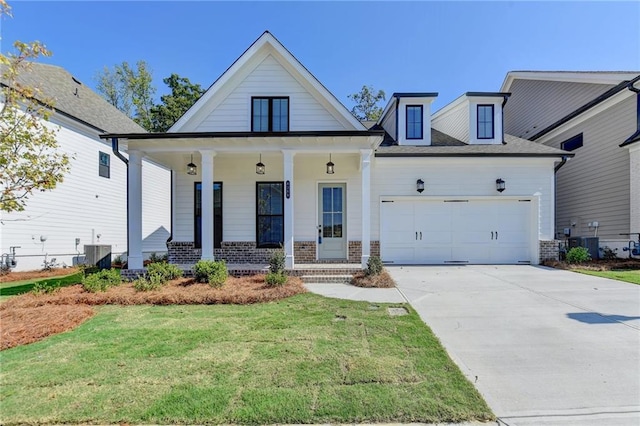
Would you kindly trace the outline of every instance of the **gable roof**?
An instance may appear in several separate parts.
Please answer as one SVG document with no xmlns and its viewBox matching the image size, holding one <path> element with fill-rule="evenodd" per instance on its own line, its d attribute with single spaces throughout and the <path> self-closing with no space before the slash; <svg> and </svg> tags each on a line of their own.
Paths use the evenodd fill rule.
<svg viewBox="0 0 640 426">
<path fill-rule="evenodd" d="M 356 130 L 367 130 L 334 95 L 268 31 L 265 31 L 226 71 L 215 81 L 192 107 L 170 128 L 167 132 L 179 132 L 195 117 L 197 112 L 205 105 L 209 103 L 222 88 L 238 73 L 249 65 L 250 60 L 270 48 L 276 52 L 281 60 L 291 67 L 297 76 L 293 77 L 308 83 L 314 95 L 324 100 L 348 123 Z"/>
<path fill-rule="evenodd" d="M 77 79 L 66 70 L 58 66 L 33 62 L 29 64 L 30 70 L 22 73 L 18 77 L 19 83 L 39 88 L 43 96 L 54 100 L 54 107 L 55 111 L 102 132 L 146 132 L 144 129 Z M 6 81 L 1 83 L 6 87 Z"/>
</svg>

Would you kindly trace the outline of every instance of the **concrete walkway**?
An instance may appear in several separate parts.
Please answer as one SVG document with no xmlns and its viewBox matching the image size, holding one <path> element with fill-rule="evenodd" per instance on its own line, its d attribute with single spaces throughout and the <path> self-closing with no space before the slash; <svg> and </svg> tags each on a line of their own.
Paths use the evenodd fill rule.
<svg viewBox="0 0 640 426">
<path fill-rule="evenodd" d="M 440 339 L 452 358 L 479 390 L 500 420 L 500 424 L 514 426 L 537 425 L 621 425 L 640 426 L 640 286 L 564 271 L 532 266 L 479 266 L 396 266 L 387 268 L 398 284 L 398 289 L 361 289 L 346 285 L 306 285 L 310 290 L 331 297 L 380 302 L 400 302 L 406 298 Z"/>
</svg>

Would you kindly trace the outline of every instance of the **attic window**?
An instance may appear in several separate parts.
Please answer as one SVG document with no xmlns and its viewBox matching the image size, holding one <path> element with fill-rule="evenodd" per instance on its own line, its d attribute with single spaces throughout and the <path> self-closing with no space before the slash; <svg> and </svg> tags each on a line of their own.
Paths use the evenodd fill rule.
<svg viewBox="0 0 640 426">
<path fill-rule="evenodd" d="M 407 105 L 406 110 L 406 131 L 407 139 L 423 139 L 423 109 L 422 105 Z"/>
<path fill-rule="evenodd" d="M 561 149 L 565 150 L 566 151 L 573 151 L 583 146 L 583 135 L 581 132 L 580 134 L 573 137 L 561 143 Z"/>
<path fill-rule="evenodd" d="M 477 105 L 477 139 L 494 139 L 494 105 Z"/>
<path fill-rule="evenodd" d="M 252 108 L 251 131 L 256 132 L 285 132 L 289 131 L 289 97 L 252 97 Z"/>
</svg>

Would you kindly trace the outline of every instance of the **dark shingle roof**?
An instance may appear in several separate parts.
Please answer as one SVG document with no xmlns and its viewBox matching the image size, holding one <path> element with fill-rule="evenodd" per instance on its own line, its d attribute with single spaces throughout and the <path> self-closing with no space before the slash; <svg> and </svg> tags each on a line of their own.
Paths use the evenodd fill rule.
<svg viewBox="0 0 640 426">
<path fill-rule="evenodd" d="M 529 156 L 533 157 L 546 156 L 573 156 L 574 154 L 558 149 L 550 147 L 523 139 L 510 135 L 505 135 L 505 144 L 465 144 L 459 141 L 461 144 L 434 144 L 430 146 L 412 146 L 404 145 L 380 146 L 376 152 L 376 157 L 431 156 L 443 157 L 450 156 L 503 156 L 510 157 Z M 443 141 L 445 137 L 451 142 L 458 140 L 442 133 Z"/>
<path fill-rule="evenodd" d="M 54 99 L 54 106 L 57 111 L 86 123 L 104 132 L 115 133 L 123 133 L 128 132 L 135 133 L 146 132 L 143 128 L 130 119 L 124 114 L 75 78 L 63 68 L 52 65 L 37 63 L 31 63 L 30 71 L 22 73 L 19 77 L 19 83 L 36 87 L 40 89 L 45 97 Z"/>
</svg>

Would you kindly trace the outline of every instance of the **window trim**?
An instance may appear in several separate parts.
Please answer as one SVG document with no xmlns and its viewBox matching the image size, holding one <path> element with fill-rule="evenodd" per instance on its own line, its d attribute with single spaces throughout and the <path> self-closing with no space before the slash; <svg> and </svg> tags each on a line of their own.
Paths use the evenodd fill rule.
<svg viewBox="0 0 640 426">
<path fill-rule="evenodd" d="M 98 176 L 110 179 L 110 154 L 107 153 L 99 150 Z M 104 165 L 102 163 L 102 155 L 105 155 L 107 159 L 108 164 Z M 103 167 L 104 167 L 106 171 L 106 175 L 102 174 Z"/>
<path fill-rule="evenodd" d="M 405 135 L 407 140 L 422 140 L 424 137 L 424 122 L 423 113 L 424 115 L 423 105 L 406 105 L 405 112 Z M 420 112 L 420 137 L 409 137 L 409 108 L 419 108 Z"/>
<path fill-rule="evenodd" d="M 278 130 L 278 132 L 288 132 L 290 128 L 290 96 L 252 96 L 251 99 L 251 117 L 250 115 L 251 132 L 261 133 L 268 132 L 273 132 L 273 100 L 287 100 L 287 126 L 286 130 Z M 264 99 L 268 100 L 268 130 L 254 130 L 254 99 Z"/>
<path fill-rule="evenodd" d="M 285 197 L 284 192 L 284 181 L 256 181 L 255 206 L 255 226 L 256 230 L 255 235 L 256 248 L 280 248 L 284 243 L 284 222 L 285 218 L 284 209 L 284 201 Z M 282 214 L 276 215 L 264 215 L 259 214 L 258 202 L 259 192 L 259 186 L 263 184 L 280 184 L 282 188 Z M 259 216 L 267 216 L 271 217 L 276 216 L 282 216 L 283 220 L 283 226 L 281 238 L 281 243 L 277 244 L 259 244 Z"/>
<path fill-rule="evenodd" d="M 198 184 L 202 185 L 202 181 L 194 181 L 193 204 L 193 238 L 194 248 L 201 248 L 202 244 L 202 235 L 200 235 L 200 240 L 198 245 L 197 237 L 196 226 L 197 221 L 196 206 L 196 200 L 197 188 Z M 219 181 L 214 181 L 213 185 L 220 184 L 221 207 L 221 211 L 220 216 L 221 220 L 220 233 L 220 242 L 222 242 L 222 234 L 224 227 L 224 207 L 224 201 L 223 182 Z M 216 246 L 216 241 L 215 241 L 217 233 L 215 231 L 215 206 L 214 209 L 214 248 L 221 248 L 221 243 L 220 246 Z M 215 187 L 211 189 L 215 190 Z"/>
<path fill-rule="evenodd" d="M 476 111 L 476 133 L 477 139 L 482 140 L 495 139 L 495 105 L 491 104 L 478 104 Z M 491 137 L 480 137 L 480 117 L 479 112 L 481 107 L 491 107 Z"/>
<path fill-rule="evenodd" d="M 560 144 L 561 149 L 567 151 L 571 152 L 576 150 L 584 146 L 583 135 L 583 133 L 579 134 L 567 139 Z M 577 144 L 578 145 L 572 148 L 568 148 L 564 147 L 568 144 L 569 144 L 573 142 Z"/>
</svg>

